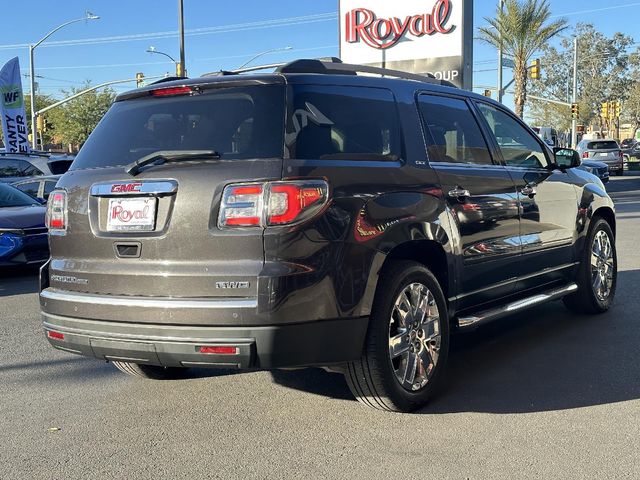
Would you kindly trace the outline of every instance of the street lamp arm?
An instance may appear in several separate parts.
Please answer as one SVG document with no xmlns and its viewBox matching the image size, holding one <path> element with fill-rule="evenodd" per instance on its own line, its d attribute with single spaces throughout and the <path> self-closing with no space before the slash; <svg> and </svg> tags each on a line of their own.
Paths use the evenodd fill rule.
<svg viewBox="0 0 640 480">
<path fill-rule="evenodd" d="M 64 23 L 55 28 L 48 33 L 36 43 L 31 46 L 32 49 L 34 49 L 38 46 L 53 34 L 66 26 L 71 24 L 90 19 L 90 17 L 82 17 L 84 18 L 75 19 Z"/>
<path fill-rule="evenodd" d="M 169 58 L 173 63 L 177 63 L 177 61 L 170 55 L 164 52 L 159 51 L 155 50 L 148 49 L 147 52 L 150 53 L 158 54 L 163 55 Z"/>
</svg>

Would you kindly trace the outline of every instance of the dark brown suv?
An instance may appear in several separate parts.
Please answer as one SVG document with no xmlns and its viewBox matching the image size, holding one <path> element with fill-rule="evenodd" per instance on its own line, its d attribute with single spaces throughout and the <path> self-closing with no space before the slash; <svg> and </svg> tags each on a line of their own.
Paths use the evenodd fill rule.
<svg viewBox="0 0 640 480">
<path fill-rule="evenodd" d="M 320 366 L 344 372 L 353 394 L 363 403 L 380 409 L 409 411 L 425 404 L 444 373 L 451 331 L 468 328 L 561 297 L 572 310 L 595 314 L 609 309 L 616 289 L 615 219 L 612 201 L 597 178 L 574 167 L 581 162 L 574 150 L 551 151 L 522 121 L 499 103 L 422 76 L 326 61 L 302 60 L 278 67 L 274 73 L 242 75 L 233 72 L 156 84 L 120 95 L 49 198 L 51 261 L 42 269 L 40 298 L 47 338 L 56 349 L 109 360 L 124 372 L 150 378 L 171 378 L 189 367 L 268 368 Z"/>
</svg>

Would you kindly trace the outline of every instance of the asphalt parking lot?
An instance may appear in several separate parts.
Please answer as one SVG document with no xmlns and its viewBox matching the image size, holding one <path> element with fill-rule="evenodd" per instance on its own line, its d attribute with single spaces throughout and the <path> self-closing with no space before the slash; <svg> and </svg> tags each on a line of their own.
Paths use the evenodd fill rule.
<svg viewBox="0 0 640 480">
<path fill-rule="evenodd" d="M 454 337 L 447 385 L 426 410 L 413 414 L 389 414 L 367 409 L 353 400 L 341 376 L 314 369 L 296 371 L 236 373 L 227 371 L 196 371 L 186 380 L 158 382 L 133 379 L 102 362 L 50 349 L 40 329 L 36 274 L 17 270 L 0 276 L 0 479 L 47 478 L 396 478 L 640 478 L 640 326 L 638 312 L 640 308 L 640 175 L 611 178 L 609 189 L 617 204 L 619 276 L 616 306 L 606 314 L 592 318 L 573 315 L 556 302 L 489 325 L 476 332 Z"/>
</svg>

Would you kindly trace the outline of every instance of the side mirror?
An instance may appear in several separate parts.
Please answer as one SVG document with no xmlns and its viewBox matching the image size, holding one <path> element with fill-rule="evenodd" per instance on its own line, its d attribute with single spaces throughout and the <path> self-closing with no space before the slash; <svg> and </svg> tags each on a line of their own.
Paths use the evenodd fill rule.
<svg viewBox="0 0 640 480">
<path fill-rule="evenodd" d="M 580 156 L 578 152 L 574 150 L 565 148 L 554 148 L 555 158 L 555 166 L 560 169 L 563 170 L 577 167 L 581 165 L 581 160 Z"/>
</svg>

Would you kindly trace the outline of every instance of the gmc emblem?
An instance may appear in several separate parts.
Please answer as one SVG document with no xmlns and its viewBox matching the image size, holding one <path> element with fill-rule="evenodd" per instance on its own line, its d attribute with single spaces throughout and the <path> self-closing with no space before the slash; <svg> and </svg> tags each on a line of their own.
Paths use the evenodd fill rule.
<svg viewBox="0 0 640 480">
<path fill-rule="evenodd" d="M 142 185 L 142 183 L 138 182 L 137 183 L 119 184 L 115 184 L 111 186 L 111 193 L 122 193 L 135 192 L 139 192 Z"/>
</svg>

